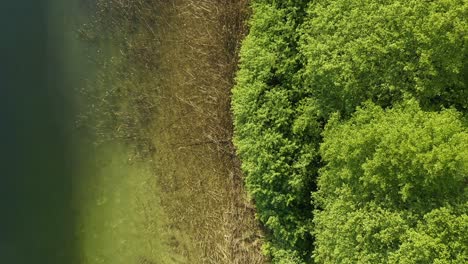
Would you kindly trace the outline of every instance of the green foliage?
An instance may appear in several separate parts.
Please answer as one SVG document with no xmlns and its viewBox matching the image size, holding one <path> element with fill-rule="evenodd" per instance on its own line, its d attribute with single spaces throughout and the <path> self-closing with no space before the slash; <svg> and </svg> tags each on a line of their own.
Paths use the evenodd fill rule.
<svg viewBox="0 0 468 264">
<path fill-rule="evenodd" d="M 314 221 L 316 225 L 314 230 L 316 241 L 316 247 L 314 253 L 314 260 L 318 263 L 343 263 L 347 264 L 356 263 L 387 263 L 387 253 L 397 250 L 400 238 L 408 228 L 408 224 L 405 219 L 399 212 L 381 208 L 373 203 L 362 206 L 346 199 L 353 197 L 352 191 L 344 187 L 339 190 L 340 196 L 332 203 L 324 207 L 324 211 L 316 212 Z"/>
<path fill-rule="evenodd" d="M 313 187 L 313 183 L 317 144 L 315 140 L 303 145 L 304 139 L 316 138 L 320 134 L 316 124 L 304 117 L 312 111 L 305 101 L 299 101 L 302 91 L 295 74 L 300 67 L 299 56 L 295 45 L 298 14 L 297 5 L 291 1 L 291 7 L 284 3 L 261 3 L 269 1 L 256 1 L 253 6 L 253 16 L 251 20 L 250 33 L 244 41 L 241 53 L 241 65 L 237 79 L 237 85 L 233 91 L 233 110 L 235 114 L 235 142 L 246 176 L 247 187 L 258 208 L 258 218 L 271 231 L 270 243 L 265 246 L 265 251 L 278 263 L 298 263 L 297 259 L 306 258 L 311 243 L 309 225 L 312 209 L 310 202 L 310 192 Z"/>
<path fill-rule="evenodd" d="M 336 115 L 330 120 L 324 132 L 324 141 L 321 146 L 322 157 L 328 164 L 323 168 L 319 181 L 320 189 L 319 193 L 330 198 L 335 197 L 336 188 L 346 184 L 352 193 L 359 194 L 357 202 L 366 202 L 373 201 L 392 209 L 407 209 L 419 212 L 436 208 L 449 201 L 456 202 L 465 201 L 468 195 L 465 182 L 468 174 L 468 132 L 461 122 L 459 113 L 454 110 L 446 110 L 439 113 L 421 111 L 416 102 L 410 101 L 403 105 L 387 111 L 369 103 L 364 109 L 359 108 L 349 121 L 340 124 Z"/>
<path fill-rule="evenodd" d="M 424 216 L 423 220 L 418 223 L 417 227 L 408 231 L 402 238 L 403 242 L 397 252 L 390 256 L 390 263 L 400 263 L 404 264 L 421 263 L 435 263 L 439 264 L 448 263 L 468 263 L 468 215 L 465 213 L 468 212 L 468 202 L 463 205 L 456 209 L 444 207 L 439 209 L 434 210 Z"/>
<path fill-rule="evenodd" d="M 394 102 L 402 99 L 403 95 L 410 94 L 419 100 L 422 107 L 429 109 L 439 109 L 443 106 L 454 106 L 463 111 L 468 110 L 468 88 L 466 84 L 468 73 L 468 0 L 439 0 L 435 1 L 405 0 L 387 0 L 383 1 L 361 0 L 356 1 L 340 0 L 318 0 L 309 6 L 306 21 L 302 27 L 301 50 L 305 57 L 304 76 L 305 89 L 310 89 L 319 104 L 323 114 L 327 117 L 336 110 L 347 116 L 363 102 L 370 99 L 382 106 L 390 106 Z"/>
<path fill-rule="evenodd" d="M 243 164 L 248 189 L 257 206 L 259 218 L 271 232 L 265 249 L 275 263 L 292 263 L 309 262 L 312 250 L 318 263 L 429 263 L 438 259 L 458 262 L 457 257 L 466 255 L 462 249 L 451 246 L 432 254 L 415 255 L 419 249 L 429 251 L 449 243 L 461 243 L 454 230 L 450 239 L 442 240 L 424 228 L 433 215 L 448 209 L 455 220 L 465 217 L 460 205 L 467 201 L 466 185 L 468 139 L 466 129 L 468 106 L 468 0 L 407 1 L 397 0 L 372 1 L 368 0 L 349 1 L 345 0 L 289 1 L 253 0 L 253 15 L 250 21 L 250 32 L 243 43 L 236 86 L 233 91 L 232 105 L 235 129 L 235 144 Z M 310 194 L 315 191 L 318 171 L 324 164 L 319 177 L 319 191 L 314 195 L 317 215 L 313 223 Z M 314 239 L 306 234 L 313 228 L 316 248 L 312 245 Z M 458 221 L 453 230 L 463 227 Z M 437 240 L 430 243 L 429 236 Z"/>
<path fill-rule="evenodd" d="M 321 210 L 317 210 L 314 217 L 316 241 L 315 259 L 321 263 L 431 263 L 437 259 L 455 261 L 468 257 L 466 236 L 460 233 L 466 229 L 466 208 L 453 216 L 448 208 L 461 208 L 468 200 L 468 130 L 460 120 L 460 114 L 454 110 L 445 110 L 439 113 L 422 111 L 414 101 L 410 101 L 386 111 L 370 103 L 363 108 L 359 108 L 349 121 L 340 122 L 337 115 L 333 116 L 326 127 L 320 151 L 326 164 L 321 170 L 315 200 Z"/>
</svg>

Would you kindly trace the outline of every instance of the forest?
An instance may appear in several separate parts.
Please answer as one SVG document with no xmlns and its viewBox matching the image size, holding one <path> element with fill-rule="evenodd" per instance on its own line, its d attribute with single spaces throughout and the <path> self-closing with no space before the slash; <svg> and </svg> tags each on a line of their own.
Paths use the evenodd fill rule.
<svg viewBox="0 0 468 264">
<path fill-rule="evenodd" d="M 275 263 L 468 263 L 468 0 L 381 0 L 324 0 L 302 1 L 251 0 L 252 14 L 248 23 L 249 31 L 242 43 L 231 108 L 234 119 L 234 143 L 242 164 L 247 190 L 257 209 L 257 217 L 267 231 L 263 252 Z"/>
</svg>

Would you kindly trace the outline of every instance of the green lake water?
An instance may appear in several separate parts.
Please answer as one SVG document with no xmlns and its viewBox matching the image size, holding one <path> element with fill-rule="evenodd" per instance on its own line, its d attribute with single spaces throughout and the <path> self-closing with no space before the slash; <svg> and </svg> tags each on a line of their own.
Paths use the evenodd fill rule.
<svg viewBox="0 0 468 264">
<path fill-rule="evenodd" d="M 114 144 L 101 146 L 88 153 L 81 166 L 81 170 L 74 184 L 74 204 L 76 211 L 76 228 L 75 232 L 80 263 L 87 264 L 110 263 L 114 264 L 125 263 L 174 263 L 174 257 L 167 254 L 168 250 L 167 246 L 164 242 L 166 235 L 164 231 L 164 216 L 157 193 L 156 179 L 148 162 L 138 161 L 133 161 L 125 147 L 121 145 Z"/>
<path fill-rule="evenodd" d="M 72 148 L 75 158 L 73 177 L 71 188 L 73 230 L 70 230 L 70 239 L 73 238 L 73 246 L 74 258 L 78 264 L 95 264 L 104 263 L 108 264 L 157 263 L 179 263 L 184 260 L 170 253 L 166 230 L 167 219 L 160 204 L 157 180 L 150 158 L 138 159 L 132 158 L 132 147 L 124 144 L 118 140 L 111 140 L 104 144 L 96 142 L 95 134 L 71 128 L 75 143 Z M 93 87 L 86 84 L 86 80 L 94 80 L 98 70 L 92 56 L 95 45 L 80 41 L 75 30 L 90 19 L 88 11 L 78 4 L 81 0 L 75 0 L 74 4 L 63 8 L 69 15 L 66 19 L 64 54 L 68 80 L 72 83 L 75 89 L 109 89 L 95 82 Z M 92 105 L 73 91 L 73 100 L 76 104 L 75 114 Z M 113 54 L 113 45 L 100 45 L 103 53 Z M 98 73 L 113 76 L 112 68 L 107 73 L 101 69 Z M 94 122 L 100 122 L 105 120 L 95 120 L 85 125 L 93 127 Z M 113 102 L 118 105 L 126 102 Z"/>
</svg>

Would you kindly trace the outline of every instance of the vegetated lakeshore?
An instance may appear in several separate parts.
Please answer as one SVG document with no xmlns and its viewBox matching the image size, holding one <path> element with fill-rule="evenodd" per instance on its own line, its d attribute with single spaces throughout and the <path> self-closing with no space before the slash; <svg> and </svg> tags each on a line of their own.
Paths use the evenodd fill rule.
<svg viewBox="0 0 468 264">
<path fill-rule="evenodd" d="M 264 263 L 265 259 L 261 253 L 262 234 L 244 190 L 238 161 L 231 143 L 232 127 L 230 112 L 230 96 L 236 64 L 238 44 L 244 31 L 245 1 L 158 1 L 137 0 L 133 1 L 99 0 L 87 6 L 94 14 L 78 31 L 79 39 L 86 44 L 90 63 L 96 70 L 82 90 L 84 104 L 77 122 L 80 131 L 87 132 L 95 147 L 91 148 L 95 155 L 84 161 L 91 163 L 86 180 L 79 178 L 75 198 L 80 218 L 77 224 L 77 237 L 81 246 L 81 263 Z"/>
<path fill-rule="evenodd" d="M 237 82 L 233 91 L 232 106 L 235 129 L 234 141 L 245 173 L 247 189 L 255 202 L 259 219 L 269 231 L 264 250 L 274 263 L 468 263 L 468 4 L 467 0 L 405 1 L 398 0 L 376 1 L 367 0 L 269 1 L 253 0 L 249 33 L 242 44 Z"/>
</svg>

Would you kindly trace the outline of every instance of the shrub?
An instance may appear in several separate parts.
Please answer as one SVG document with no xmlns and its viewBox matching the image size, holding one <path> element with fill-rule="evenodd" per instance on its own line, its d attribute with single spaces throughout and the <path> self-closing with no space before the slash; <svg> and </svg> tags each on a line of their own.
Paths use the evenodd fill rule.
<svg viewBox="0 0 468 264">
<path fill-rule="evenodd" d="M 311 240 L 309 226 L 312 209 L 310 202 L 310 193 L 313 188 L 313 182 L 317 152 L 317 141 L 304 140 L 317 137 L 320 131 L 310 134 L 317 125 L 299 116 L 307 115 L 310 111 L 300 99 L 301 88 L 295 74 L 301 67 L 296 45 L 297 41 L 296 29 L 300 19 L 301 10 L 295 1 L 277 4 L 276 1 L 256 1 L 253 5 L 253 15 L 250 22 L 250 33 L 245 39 L 241 50 L 240 69 L 237 75 L 237 84 L 233 91 L 232 108 L 234 112 L 235 135 L 234 142 L 242 161 L 242 167 L 246 175 L 246 183 L 250 194 L 257 206 L 259 220 L 270 230 L 269 243 L 264 247 L 267 254 L 273 257 L 273 261 L 279 263 L 293 259 L 305 259 L 310 251 Z"/>
</svg>

